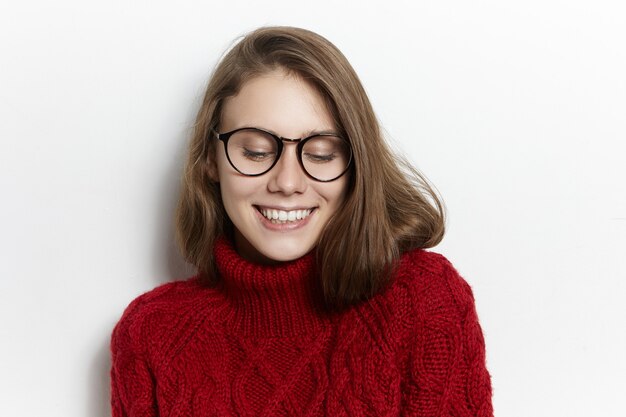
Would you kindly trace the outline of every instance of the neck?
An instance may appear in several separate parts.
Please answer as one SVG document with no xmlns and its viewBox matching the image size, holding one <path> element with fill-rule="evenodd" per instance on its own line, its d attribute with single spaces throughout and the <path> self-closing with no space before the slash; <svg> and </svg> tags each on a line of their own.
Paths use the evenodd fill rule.
<svg viewBox="0 0 626 417">
<path fill-rule="evenodd" d="M 311 253 L 299 259 L 274 265 L 265 265 L 252 262 L 241 257 L 228 240 L 221 238 L 216 243 L 214 252 L 219 273 L 223 283 L 224 294 L 231 308 L 227 309 L 227 323 L 234 330 L 248 336 L 287 337 L 314 332 L 322 328 L 328 319 L 322 308 L 320 291 L 314 266 L 314 255 Z"/>
</svg>

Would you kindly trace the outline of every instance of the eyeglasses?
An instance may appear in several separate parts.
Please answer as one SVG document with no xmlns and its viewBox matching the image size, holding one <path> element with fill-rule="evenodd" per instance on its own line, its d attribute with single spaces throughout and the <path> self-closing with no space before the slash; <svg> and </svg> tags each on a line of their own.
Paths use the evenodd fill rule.
<svg viewBox="0 0 626 417">
<path fill-rule="evenodd" d="M 248 176 L 259 176 L 268 172 L 276 165 L 283 151 L 284 143 L 297 143 L 297 155 L 299 163 L 305 173 L 312 179 L 322 182 L 329 182 L 337 179 L 346 173 L 352 161 L 352 151 L 349 142 L 345 139 L 335 134 L 322 133 L 299 139 L 284 138 L 259 128 L 245 127 L 223 133 L 213 132 L 219 140 L 223 142 L 227 158 L 232 167 L 241 174 Z"/>
</svg>

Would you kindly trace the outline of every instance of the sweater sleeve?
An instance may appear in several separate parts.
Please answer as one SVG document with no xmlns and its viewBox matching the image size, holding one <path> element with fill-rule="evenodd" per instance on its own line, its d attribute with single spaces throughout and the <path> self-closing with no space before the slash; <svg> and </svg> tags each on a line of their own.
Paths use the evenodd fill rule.
<svg viewBox="0 0 626 417">
<path fill-rule="evenodd" d="M 421 313 L 424 319 L 413 338 L 410 353 L 408 375 L 408 382 L 404 389 L 403 416 L 465 417 L 493 417 L 491 378 L 486 366 L 485 344 L 483 335 L 476 312 L 474 298 L 471 288 L 450 263 L 444 258 L 443 280 L 440 285 L 433 285 L 424 296 L 438 299 L 423 303 L 427 305 Z"/>
<path fill-rule="evenodd" d="M 155 398 L 155 387 L 153 375 L 146 357 L 146 353 L 142 346 L 145 342 L 141 336 L 142 321 L 139 306 L 141 301 L 135 300 L 127 309 L 113 331 L 111 341 L 111 354 L 112 360 L 111 375 L 111 399 L 112 417 L 153 417 L 157 415 L 157 410 Z"/>
</svg>

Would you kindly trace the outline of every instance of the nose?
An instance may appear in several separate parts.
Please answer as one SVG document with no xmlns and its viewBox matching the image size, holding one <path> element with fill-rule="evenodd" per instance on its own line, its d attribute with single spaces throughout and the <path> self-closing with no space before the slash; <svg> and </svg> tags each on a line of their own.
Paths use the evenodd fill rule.
<svg viewBox="0 0 626 417">
<path fill-rule="evenodd" d="M 285 143 L 284 148 L 280 157 L 276 164 L 269 173 L 271 177 L 268 183 L 268 190 L 271 192 L 279 192 L 288 195 L 296 193 L 302 193 L 306 190 L 307 184 L 307 180 L 306 175 L 299 163 L 296 152 L 296 143 Z"/>
</svg>

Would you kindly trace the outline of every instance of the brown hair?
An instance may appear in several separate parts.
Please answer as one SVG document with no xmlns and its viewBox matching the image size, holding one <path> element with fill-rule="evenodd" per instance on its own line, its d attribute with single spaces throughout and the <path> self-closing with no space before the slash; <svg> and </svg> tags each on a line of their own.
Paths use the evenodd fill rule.
<svg viewBox="0 0 626 417">
<path fill-rule="evenodd" d="M 445 212 L 443 204 L 424 177 L 406 161 L 394 155 L 386 144 L 371 104 L 356 73 L 342 53 L 330 42 L 314 32 L 294 27 L 262 27 L 246 35 L 225 55 L 212 74 L 194 128 L 183 178 L 181 193 L 176 215 L 177 241 L 186 260 L 197 267 L 204 282 L 212 286 L 218 282 L 213 256 L 213 244 L 219 235 L 232 233 L 232 226 L 223 206 L 219 186 L 211 177 L 215 162 L 216 141 L 210 138 L 210 130 L 219 124 L 224 98 L 236 95 L 244 83 L 255 76 L 277 69 L 283 69 L 311 83 L 323 96 L 339 130 L 350 141 L 354 155 L 347 194 L 343 204 L 323 231 L 316 248 L 316 257 L 320 282 L 327 307 L 341 308 L 371 297 L 387 284 L 401 254 L 409 249 L 434 247 L 444 236 Z"/>
</svg>

